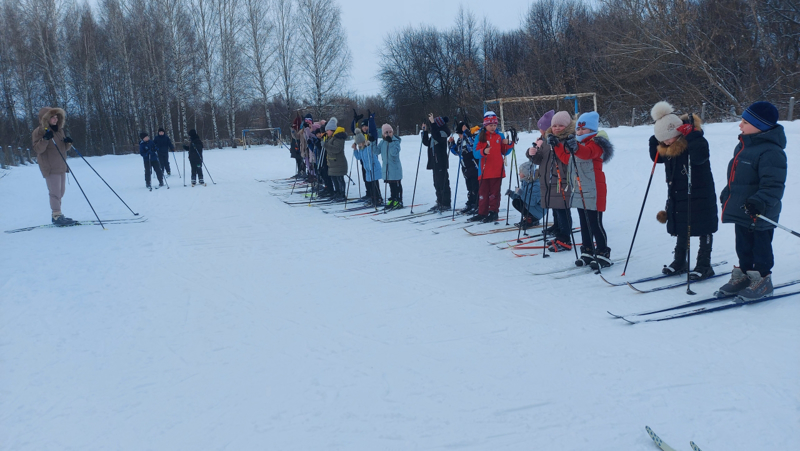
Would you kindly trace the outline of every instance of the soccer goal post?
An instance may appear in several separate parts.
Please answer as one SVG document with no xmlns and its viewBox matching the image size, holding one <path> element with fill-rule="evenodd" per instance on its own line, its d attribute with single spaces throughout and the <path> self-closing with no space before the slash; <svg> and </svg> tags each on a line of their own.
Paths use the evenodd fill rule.
<svg viewBox="0 0 800 451">
<path fill-rule="evenodd" d="M 492 99 L 484 101 L 484 112 L 498 104 L 499 110 L 500 126 L 501 130 L 505 130 L 504 106 L 521 103 L 552 102 L 556 102 L 557 108 L 562 100 L 573 104 L 573 115 L 576 117 L 580 110 L 579 105 L 579 99 L 586 98 L 592 98 L 594 111 L 597 111 L 597 101 L 595 92 L 584 93 L 553 95 L 548 95 L 524 97 L 513 97 Z M 529 118 L 528 129 L 532 129 L 532 118 Z"/>
<path fill-rule="evenodd" d="M 281 133 L 280 128 L 260 128 L 258 129 L 242 129 L 242 145 L 245 150 L 254 144 L 263 144 L 281 142 Z"/>
</svg>

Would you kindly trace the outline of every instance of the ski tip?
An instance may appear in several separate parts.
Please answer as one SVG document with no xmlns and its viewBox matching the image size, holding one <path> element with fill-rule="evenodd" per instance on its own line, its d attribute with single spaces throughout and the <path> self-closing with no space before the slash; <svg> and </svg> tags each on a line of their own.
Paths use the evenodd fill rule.
<svg viewBox="0 0 800 451">
<path fill-rule="evenodd" d="M 632 321 L 620 316 L 619 319 L 621 319 L 627 323 L 627 324 L 632 325 L 637 323 L 636 321 Z"/>
<path fill-rule="evenodd" d="M 693 451 L 701 451 L 701 449 L 694 443 L 696 442 L 690 441 L 690 445 Z"/>
</svg>

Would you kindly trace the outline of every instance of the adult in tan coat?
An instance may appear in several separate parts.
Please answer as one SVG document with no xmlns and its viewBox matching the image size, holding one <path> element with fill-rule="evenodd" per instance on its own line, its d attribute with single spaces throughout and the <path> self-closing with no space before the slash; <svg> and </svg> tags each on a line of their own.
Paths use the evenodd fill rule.
<svg viewBox="0 0 800 451">
<path fill-rule="evenodd" d="M 61 211 L 61 200 L 65 192 L 67 172 L 66 156 L 68 151 L 72 146 L 72 139 L 66 136 L 64 129 L 66 115 L 64 110 L 60 108 L 44 107 L 39 110 L 39 126 L 32 132 L 32 143 L 41 172 L 46 181 L 52 213 L 52 223 L 59 225 L 68 225 L 74 223 L 72 219 L 64 216 Z"/>
</svg>

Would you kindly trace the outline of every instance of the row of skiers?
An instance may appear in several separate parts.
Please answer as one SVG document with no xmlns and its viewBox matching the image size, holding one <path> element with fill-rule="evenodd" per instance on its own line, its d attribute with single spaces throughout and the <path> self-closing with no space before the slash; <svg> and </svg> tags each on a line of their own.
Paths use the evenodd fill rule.
<svg viewBox="0 0 800 451">
<path fill-rule="evenodd" d="M 140 132 L 139 152 L 143 159 L 146 188 L 152 189 L 151 181 L 152 173 L 155 172 L 160 187 L 164 187 L 164 178 L 171 175 L 171 169 L 169 157 L 169 152 L 175 152 L 175 147 L 163 128 L 159 128 L 157 136 L 151 140 L 147 132 Z M 189 162 L 191 170 L 191 186 L 199 185 L 206 186 L 203 177 L 203 143 L 195 129 L 190 129 L 189 134 L 189 142 L 183 145 L 184 150 L 188 153 Z"/>
<path fill-rule="evenodd" d="M 613 264 L 603 220 L 607 199 L 607 186 L 603 166 L 613 158 L 614 149 L 605 132 L 599 129 L 599 115 L 595 112 L 584 113 L 575 120 L 565 111 L 550 110 L 537 121 L 541 136 L 525 153 L 528 161 L 519 166 L 520 186 L 505 193 L 512 198 L 514 207 L 522 213 L 521 228 L 535 226 L 552 213 L 552 226 L 545 228 L 544 233 L 555 238 L 547 242 L 552 252 L 572 251 L 573 223 L 571 209 L 578 209 L 581 241 L 577 266 L 607 267 Z M 755 102 L 744 111 L 740 125 L 739 143 L 729 164 L 727 182 L 719 197 L 722 208 L 722 223 L 735 223 L 736 247 L 739 264 L 733 268 L 731 279 L 718 291 L 727 295 L 737 294 L 748 300 L 772 294 L 771 270 L 775 263 L 771 245 L 775 226 L 759 218 L 759 214 L 778 222 L 786 176 L 785 133 L 778 121 L 778 108 L 767 102 Z M 714 276 L 711 258 L 713 235 L 718 229 L 717 197 L 711 170 L 709 145 L 705 138 L 700 117 L 691 113 L 678 116 L 668 102 L 659 102 L 651 110 L 655 134 L 649 139 L 649 155 L 654 164 L 664 164 L 668 194 L 665 208 L 657 214 L 657 219 L 676 240 L 673 261 L 662 270 L 667 275 L 687 274 L 695 282 Z M 458 156 L 467 191 L 467 204 L 461 213 L 471 215 L 469 221 L 491 222 L 497 219 L 505 170 L 504 157 L 514 151 L 514 141 L 497 130 L 497 116 L 491 111 L 485 113 L 482 127 L 471 128 L 463 122 L 458 123 L 454 137 L 447 127 L 448 118 L 429 115 L 427 124 L 423 124 L 422 143 L 428 150 L 427 169 L 432 171 L 437 201 L 432 210 L 442 211 L 451 209 L 448 151 Z M 354 156 L 363 163 L 362 173 L 367 186 L 366 200 L 378 205 L 382 202 L 378 182 L 385 179 L 393 191 L 385 208 L 402 207 L 402 168 L 399 158 L 401 140 L 387 123 L 381 129 L 382 140 L 378 142 L 373 113 L 365 121 L 355 114 L 351 128 L 355 135 Z M 348 167 L 343 150 L 346 134 L 343 129 L 329 124 L 325 129 L 340 141 L 326 163 L 337 162 L 337 175 L 344 176 Z M 694 268 L 690 270 L 687 252 L 690 236 L 700 239 Z M 343 181 L 333 185 L 333 197 L 343 199 Z M 306 120 L 313 132 L 319 128 L 307 115 Z M 300 169 L 310 170 L 313 166 L 297 163 Z"/>
</svg>

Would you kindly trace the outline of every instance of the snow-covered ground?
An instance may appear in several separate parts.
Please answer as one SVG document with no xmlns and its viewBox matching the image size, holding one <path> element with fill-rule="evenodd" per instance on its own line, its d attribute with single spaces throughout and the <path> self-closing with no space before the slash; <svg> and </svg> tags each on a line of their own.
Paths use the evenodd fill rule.
<svg viewBox="0 0 800 451">
<path fill-rule="evenodd" d="M 436 449 L 525 450 L 655 450 L 643 427 L 648 425 L 680 451 L 693 439 L 705 450 L 793 449 L 800 440 L 800 296 L 679 320 L 630 326 L 605 311 L 631 312 L 688 301 L 684 288 L 640 295 L 626 287 L 612 288 L 589 274 L 562 279 L 527 272 L 573 265 L 573 253 L 521 259 L 487 244 L 487 237 L 473 237 L 452 226 L 435 235 L 410 222 L 384 224 L 365 217 L 342 219 L 313 207 L 290 207 L 272 194 L 271 184 L 254 181 L 291 176 L 294 165 L 285 148 L 208 151 L 205 160 L 217 185 L 188 188 L 173 174 L 170 190 L 146 191 L 139 155 L 93 157 L 89 161 L 147 223 L 38 230 L 0 236 L 0 450 L 409 450 Z M 609 208 L 604 220 L 615 259 L 626 255 L 652 164 L 646 149 L 652 126 L 607 130 L 618 152 L 605 169 L 609 179 Z M 0 229 L 5 230 L 49 222 L 46 186 L 36 166 L 14 168 L 0 182 Z M 627 276 L 637 277 L 655 274 L 670 260 L 674 241 L 654 218 L 667 197 L 662 167 L 657 169 Z M 782 124 L 787 128 L 789 173 L 781 223 L 800 230 L 798 151 L 800 121 Z M 133 217 L 79 158 L 70 163 L 101 218 Z M 707 125 L 718 193 L 724 185 L 726 167 L 737 140 L 737 123 Z M 800 240 L 778 229 L 775 234 L 776 283 L 800 276 Z M 414 136 L 403 138 L 405 202 L 410 205 L 420 140 Z M 715 236 L 714 260 L 736 263 L 733 226 L 725 224 Z M 94 218 L 76 184 L 70 181 L 62 210 L 75 219 Z M 431 176 L 422 163 L 416 197 L 429 207 L 434 199 Z M 693 285 L 700 298 L 710 295 L 726 278 Z M 451 158 L 451 184 L 455 184 L 457 162 Z M 534 137 L 523 134 L 519 155 Z M 605 272 L 619 280 L 620 264 Z M 460 181 L 458 205 L 464 202 L 464 184 Z"/>
</svg>

